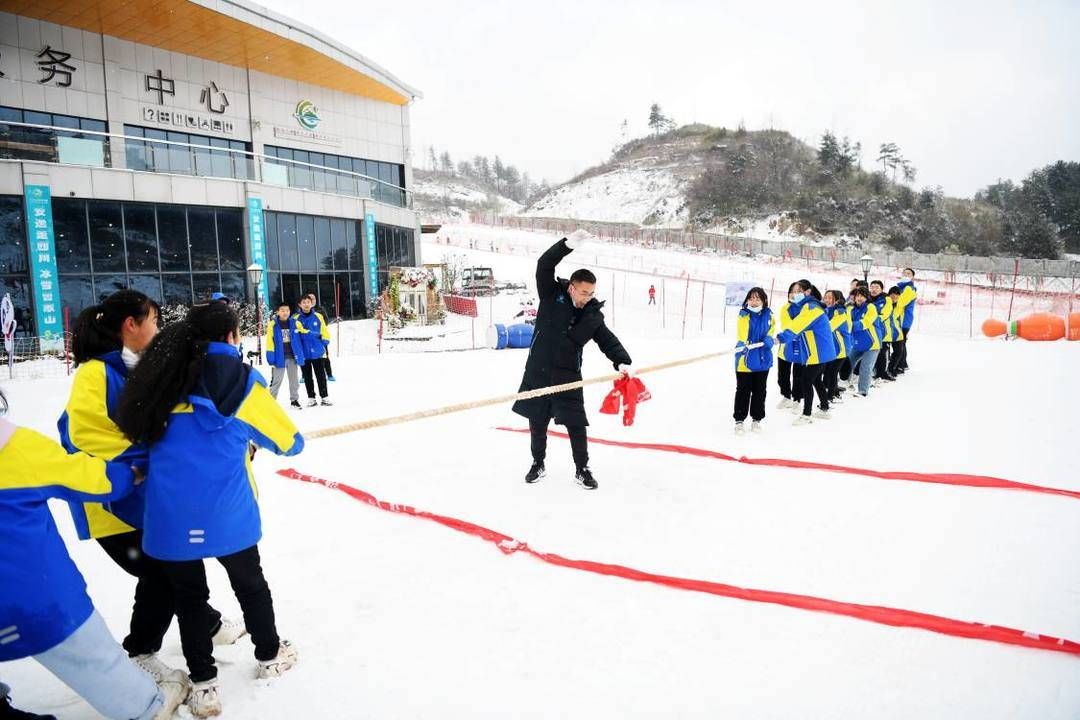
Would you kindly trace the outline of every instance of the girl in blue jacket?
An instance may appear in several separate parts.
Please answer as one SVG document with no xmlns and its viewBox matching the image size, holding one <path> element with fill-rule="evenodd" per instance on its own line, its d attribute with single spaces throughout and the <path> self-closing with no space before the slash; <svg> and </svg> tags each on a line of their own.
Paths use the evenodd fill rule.
<svg viewBox="0 0 1080 720">
<path fill-rule="evenodd" d="M 816 417 L 829 420 L 829 402 L 825 390 L 823 374 L 826 364 L 836 359 L 837 353 L 824 305 L 820 301 L 821 294 L 809 281 L 801 280 L 797 291 L 787 309 L 788 317 L 787 327 L 782 329 L 778 337 L 781 342 L 794 344 L 799 347 L 797 361 L 801 367 L 800 380 L 802 387 L 801 394 L 803 403 L 801 416 L 793 424 L 803 425 L 812 423 L 813 398 L 816 390 L 820 407 Z"/>
<path fill-rule="evenodd" d="M 171 324 L 158 335 L 132 373 L 120 401 L 117 423 L 130 440 L 148 444 L 150 468 L 146 484 L 143 551 L 161 561 L 174 590 L 182 647 L 193 686 L 188 706 L 197 717 L 218 714 L 221 709 L 211 640 L 205 630 L 209 622 L 204 558 L 216 558 L 225 568 L 253 640 L 260 678 L 278 676 L 294 665 L 298 655 L 289 642 L 278 638 L 271 593 L 261 568 L 257 544 L 261 536 L 261 522 L 249 452 L 252 443 L 286 456 L 301 452 L 304 442 L 289 418 L 267 390 L 262 376 L 242 361 L 234 343 L 239 339 L 238 316 L 223 302 L 194 306 L 184 321 Z"/>
<path fill-rule="evenodd" d="M 163 678 L 159 684 L 132 663 L 110 633 L 87 593 L 85 580 L 69 556 L 46 502 L 52 497 L 73 502 L 107 502 L 129 494 L 137 478 L 128 462 L 109 463 L 85 454 L 68 455 L 62 447 L 38 433 L 0 418 L 0 633 L 0 663 L 32 656 L 107 718 L 157 720 L 170 717 L 188 691 L 181 678 Z M 16 712 L 6 700 L 6 689 L 0 702 L 0 718 Z"/>
<path fill-rule="evenodd" d="M 737 323 L 737 349 L 735 357 L 736 373 L 736 390 L 734 412 L 735 432 L 741 435 L 744 431 L 744 421 L 749 413 L 752 418 L 751 431 L 761 432 L 760 422 L 764 419 L 768 375 L 773 362 L 772 352 L 775 320 L 772 312 L 769 308 L 767 295 L 763 288 L 755 287 L 748 292 L 740 311 Z M 747 349 L 750 344 L 764 343 L 764 347 Z"/>
<path fill-rule="evenodd" d="M 833 333 L 837 351 L 837 358 L 828 365 L 825 374 L 825 389 L 830 402 L 837 403 L 842 402 L 840 397 L 839 378 L 840 369 L 843 362 L 848 359 L 852 348 L 851 320 L 842 292 L 837 290 L 828 290 L 824 295 L 823 300 Z"/>
</svg>

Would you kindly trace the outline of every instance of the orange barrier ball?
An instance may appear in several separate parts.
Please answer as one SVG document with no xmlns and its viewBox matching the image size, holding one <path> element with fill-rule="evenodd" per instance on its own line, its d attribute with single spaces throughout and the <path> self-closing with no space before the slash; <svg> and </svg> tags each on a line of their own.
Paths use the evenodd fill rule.
<svg viewBox="0 0 1080 720">
<path fill-rule="evenodd" d="M 997 337 L 1006 334 L 1008 329 L 1005 322 L 991 318 L 990 318 L 983 322 L 981 327 L 983 334 L 987 337 Z"/>
</svg>

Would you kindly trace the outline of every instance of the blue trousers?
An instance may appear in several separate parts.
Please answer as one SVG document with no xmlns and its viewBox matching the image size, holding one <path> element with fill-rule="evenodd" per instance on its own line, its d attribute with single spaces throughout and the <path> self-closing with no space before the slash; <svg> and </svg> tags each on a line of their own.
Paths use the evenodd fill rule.
<svg viewBox="0 0 1080 720">
<path fill-rule="evenodd" d="M 859 380 L 858 385 L 859 393 L 865 396 L 869 391 L 871 383 L 872 375 L 880 349 L 853 353 L 851 357 L 852 373 L 857 372 Z"/>
</svg>

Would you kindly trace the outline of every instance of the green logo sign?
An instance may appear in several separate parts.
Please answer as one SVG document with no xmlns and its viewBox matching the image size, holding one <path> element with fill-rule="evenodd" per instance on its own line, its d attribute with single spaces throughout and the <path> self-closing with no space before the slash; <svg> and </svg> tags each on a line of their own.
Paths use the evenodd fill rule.
<svg viewBox="0 0 1080 720">
<path fill-rule="evenodd" d="M 316 106 L 310 100 L 303 100 L 298 103 L 294 116 L 303 129 L 313 130 L 317 127 L 321 120 L 318 114 Z"/>
</svg>

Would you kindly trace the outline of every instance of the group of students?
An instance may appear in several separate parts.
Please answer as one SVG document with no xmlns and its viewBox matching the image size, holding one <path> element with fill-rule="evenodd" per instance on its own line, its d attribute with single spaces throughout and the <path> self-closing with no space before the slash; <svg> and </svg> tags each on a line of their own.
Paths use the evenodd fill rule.
<svg viewBox="0 0 1080 720">
<path fill-rule="evenodd" d="M 20 589 L 0 594 L 0 662 L 33 656 L 107 718 L 167 719 L 182 702 L 196 718 L 221 714 L 221 702 L 212 647 L 251 635 L 259 678 L 277 677 L 297 663 L 297 649 L 278 635 L 271 592 L 261 567 L 258 546 L 262 531 L 251 461 L 258 446 L 286 456 L 301 452 L 305 443 L 292 421 L 271 395 L 259 373 L 243 362 L 239 350 L 239 318 L 226 302 L 217 300 L 192 306 L 186 318 L 158 331 L 159 307 L 143 293 L 123 289 L 81 313 L 73 329 L 72 352 L 77 368 L 67 405 L 58 422 L 59 444 L 0 417 L 0 587 Z M 68 500 L 80 539 L 94 539 L 119 567 L 137 579 L 129 633 L 121 645 L 113 639 L 87 594 L 85 581 L 69 555 L 46 503 L 50 497 Z M 210 605 L 204 561 L 213 557 L 223 565 L 243 614 L 243 623 L 226 619 Z M 188 674 L 169 667 L 156 656 L 175 615 Z M 27 718 L 47 717 L 12 710 L 6 687 L 0 686 L 0 713 Z M 301 317 L 290 340 L 308 348 Z"/>
<path fill-rule="evenodd" d="M 879 279 L 869 283 L 853 278 L 847 297 L 839 290 L 820 291 L 807 279 L 796 281 L 788 288 L 788 301 L 775 315 L 768 305 L 768 293 L 758 286 L 749 290 L 738 317 L 735 361 L 736 387 L 734 407 L 735 433 L 743 434 L 747 417 L 752 418 L 751 430 L 760 433 L 765 414 L 768 375 L 773 363 L 773 348 L 777 347 L 778 383 L 782 397 L 778 409 L 792 409 L 797 415 L 794 425 L 812 424 L 814 418 L 831 419 L 831 405 L 843 402 L 843 395 L 850 391 L 853 398 L 867 398 L 874 381 L 894 381 L 908 370 L 907 348 L 914 321 L 917 296 L 913 268 L 904 268 L 900 281 L 887 292 Z"/>
<path fill-rule="evenodd" d="M 316 297 L 314 293 L 308 293 L 299 300 L 296 315 L 288 302 L 280 302 L 267 330 L 265 342 L 266 359 L 271 368 L 270 392 L 276 400 L 283 378 L 288 377 L 291 407 L 300 409 L 298 382 L 298 367 L 303 378 L 309 407 L 333 405 L 328 398 L 327 383 L 334 381 L 328 350 L 330 335 L 324 312 L 316 306 Z M 316 399 L 316 382 L 320 399 Z"/>
</svg>

